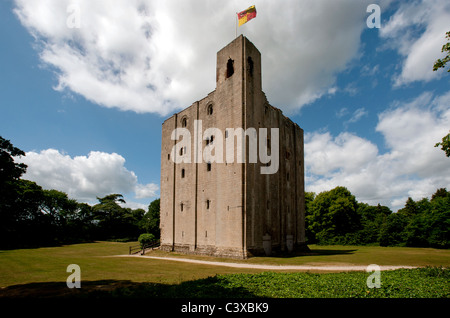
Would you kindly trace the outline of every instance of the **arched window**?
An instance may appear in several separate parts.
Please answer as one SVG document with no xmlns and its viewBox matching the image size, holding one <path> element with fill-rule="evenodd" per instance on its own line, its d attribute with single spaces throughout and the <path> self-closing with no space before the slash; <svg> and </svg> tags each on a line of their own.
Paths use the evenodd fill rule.
<svg viewBox="0 0 450 318">
<path fill-rule="evenodd" d="M 211 104 L 209 105 L 208 105 L 207 109 L 207 113 L 208 115 L 212 115 L 213 113 L 213 105 Z"/>
<path fill-rule="evenodd" d="M 234 59 L 233 61 L 230 57 L 227 63 L 227 67 L 226 78 L 227 78 L 231 77 L 234 73 Z"/>
<path fill-rule="evenodd" d="M 185 116 L 183 119 L 182 117 L 181 123 L 182 127 L 186 127 L 187 125 L 187 119 Z"/>
</svg>

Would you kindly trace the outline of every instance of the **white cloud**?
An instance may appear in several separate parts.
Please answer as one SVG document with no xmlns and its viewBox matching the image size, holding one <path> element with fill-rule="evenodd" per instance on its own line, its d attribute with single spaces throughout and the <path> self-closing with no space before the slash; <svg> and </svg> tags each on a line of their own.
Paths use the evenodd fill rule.
<svg viewBox="0 0 450 318">
<path fill-rule="evenodd" d="M 380 35 L 384 38 L 389 40 L 390 46 L 397 50 L 404 58 L 401 69 L 401 73 L 396 75 L 394 79 L 394 84 L 398 86 L 410 83 L 416 81 L 429 81 L 437 78 L 441 76 L 443 72 L 432 72 L 433 65 L 436 60 L 443 57 L 441 50 L 442 46 L 446 43 L 445 34 L 449 29 L 450 13 L 450 3 L 446 0 L 425 0 L 401 3 L 400 7 L 390 19 L 380 30 Z"/>
<path fill-rule="evenodd" d="M 327 132 L 325 133 L 318 133 L 306 134 L 305 143 L 305 155 L 306 153 L 305 163 L 311 173 L 319 175 L 324 175 L 332 173 L 337 170 L 345 172 L 349 172 L 361 169 L 374 157 L 376 157 L 378 151 L 376 146 L 366 140 L 347 132 L 342 133 L 334 138 Z"/>
<path fill-rule="evenodd" d="M 368 115 L 368 111 L 363 107 L 361 108 L 356 109 L 354 113 L 352 114 L 351 118 L 346 121 L 345 124 L 354 123 L 358 121 L 363 117 L 369 116 Z"/>
<path fill-rule="evenodd" d="M 100 105 L 139 112 L 152 112 L 166 115 L 178 108 L 182 108 L 201 98 L 215 88 L 215 53 L 233 39 L 235 30 L 235 12 L 247 8 L 242 1 L 211 2 L 206 0 L 198 1 L 105 0 L 101 1 L 77 0 L 53 0 L 39 1 L 15 0 L 16 6 L 15 12 L 21 22 L 36 39 L 36 47 L 44 64 L 54 70 L 58 81 L 57 90 L 74 92 Z M 335 75 L 346 67 L 347 63 L 357 56 L 367 14 L 366 9 L 371 0 L 358 1 L 350 0 L 331 1 L 325 0 L 298 1 L 294 0 L 285 1 L 282 5 L 275 1 L 262 0 L 254 2 L 258 11 L 258 17 L 240 28 L 261 51 L 263 59 L 263 86 L 271 103 L 287 111 L 292 112 L 322 96 L 335 93 Z M 80 12 L 80 28 L 67 28 L 67 22 L 73 23 L 73 11 L 67 11 L 69 5 L 78 5 Z"/>
<path fill-rule="evenodd" d="M 374 204 L 380 203 L 388 205 L 396 209 L 402 206 L 408 196 L 416 200 L 425 197 L 429 197 L 440 187 L 450 188 L 450 169 L 449 160 L 439 148 L 435 148 L 434 144 L 439 141 L 448 133 L 450 118 L 450 92 L 443 95 L 435 97 L 430 93 L 426 92 L 408 103 L 395 103 L 392 108 L 385 111 L 379 115 L 379 120 L 376 130 L 383 135 L 387 147 L 389 151 L 383 154 L 379 153 L 378 147 L 369 141 L 349 133 L 343 133 L 333 138 L 328 132 L 305 134 L 305 158 L 307 191 L 319 192 L 329 190 L 337 185 L 345 186 L 357 196 L 358 200 Z"/>
<path fill-rule="evenodd" d="M 135 209 L 142 209 L 146 211 L 147 211 L 149 204 L 146 204 L 132 201 L 128 200 L 126 200 L 126 203 L 119 203 L 119 205 L 125 208 L 129 208 L 134 210 Z"/>
<path fill-rule="evenodd" d="M 151 183 L 149 184 L 143 185 L 137 184 L 135 190 L 137 200 L 138 199 L 154 197 L 158 196 L 157 195 L 156 193 L 159 189 L 158 185 Z"/>
<path fill-rule="evenodd" d="M 27 171 L 23 178 L 34 181 L 46 189 L 56 189 L 67 193 L 69 197 L 85 202 L 95 202 L 97 197 L 101 197 L 113 193 L 118 193 L 125 194 L 134 193 L 137 199 L 155 197 L 158 186 L 155 184 L 142 185 L 138 183 L 137 177 L 133 171 L 129 171 L 125 166 L 125 159 L 118 154 L 93 151 L 86 156 L 80 156 L 72 157 L 57 150 L 53 149 L 47 149 L 40 152 L 29 151 L 24 157 L 15 159 L 28 165 Z"/>
</svg>

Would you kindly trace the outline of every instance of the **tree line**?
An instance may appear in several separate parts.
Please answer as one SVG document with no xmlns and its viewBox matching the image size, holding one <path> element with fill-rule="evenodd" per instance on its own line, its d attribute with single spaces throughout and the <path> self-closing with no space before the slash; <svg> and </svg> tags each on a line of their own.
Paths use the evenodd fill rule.
<svg viewBox="0 0 450 318">
<path fill-rule="evenodd" d="M 159 198 L 150 203 L 147 210 L 139 209 L 124 208 L 120 204 L 125 202 L 121 194 L 111 194 L 104 197 L 97 197 L 99 203 L 92 205 L 78 202 L 74 199 L 70 199 L 66 193 L 56 190 L 46 190 L 34 182 L 20 178 L 27 170 L 26 164 L 14 162 L 14 157 L 26 155 L 23 151 L 13 146 L 10 141 L 0 136 L 0 248 L 18 248 L 44 246 L 85 242 L 97 240 L 136 240 L 141 233 L 150 233 L 159 239 Z"/>
<path fill-rule="evenodd" d="M 327 244 L 366 245 L 425 247 L 450 248 L 450 193 L 444 188 L 439 189 L 432 195 L 431 199 L 425 198 L 418 201 L 408 198 L 404 207 L 394 213 L 387 207 L 379 204 L 375 206 L 358 202 L 348 189 L 344 187 L 338 187 L 318 194 L 310 192 L 306 193 L 306 234 L 308 243 Z"/>
<path fill-rule="evenodd" d="M 0 248 L 13 248 L 32 247 L 75 243 L 99 240 L 137 240 L 141 234 L 148 233 L 157 240 L 160 236 L 159 228 L 160 216 L 160 200 L 157 199 L 150 203 L 147 210 L 124 208 L 120 204 L 125 202 L 121 194 L 110 194 L 104 197 L 98 197 L 98 203 L 94 205 L 78 202 L 61 191 L 44 189 L 34 182 L 20 178 L 27 170 L 26 164 L 14 162 L 14 157 L 26 155 L 25 153 L 0 136 Z M 443 188 L 436 191 L 430 199 L 424 198 L 418 201 L 408 198 L 403 208 L 394 213 L 387 207 L 379 205 L 373 206 L 358 201 L 346 187 L 338 187 L 318 194 L 306 192 L 306 213 L 305 217 L 307 244 L 338 244 L 425 247 L 450 248 L 450 192 Z"/>
</svg>

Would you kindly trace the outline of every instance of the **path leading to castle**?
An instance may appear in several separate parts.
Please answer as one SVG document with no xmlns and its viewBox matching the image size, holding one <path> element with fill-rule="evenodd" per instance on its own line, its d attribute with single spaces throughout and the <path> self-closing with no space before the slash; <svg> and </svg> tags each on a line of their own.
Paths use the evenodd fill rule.
<svg viewBox="0 0 450 318">
<path fill-rule="evenodd" d="M 278 265 L 256 264 L 243 263 L 223 262 L 208 261 L 202 260 L 197 260 L 186 258 L 163 257 L 155 256 L 151 256 L 136 254 L 131 255 L 118 255 L 115 257 L 133 257 L 153 259 L 171 261 L 192 263 L 195 264 L 200 264 L 217 266 L 221 266 L 237 268 L 247 268 L 267 270 L 287 270 L 310 271 L 359 271 L 366 271 L 368 265 Z M 394 270 L 403 268 L 408 269 L 418 268 L 414 266 L 394 265 L 381 265 L 379 270 Z"/>
</svg>

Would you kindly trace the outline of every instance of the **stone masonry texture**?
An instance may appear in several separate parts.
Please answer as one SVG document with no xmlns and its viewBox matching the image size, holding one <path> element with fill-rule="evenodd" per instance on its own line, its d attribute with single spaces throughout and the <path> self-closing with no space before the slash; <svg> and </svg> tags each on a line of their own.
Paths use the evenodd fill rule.
<svg viewBox="0 0 450 318">
<path fill-rule="evenodd" d="M 262 89 L 261 78 L 261 55 L 257 48 L 242 34 L 217 53 L 216 89 L 205 97 L 165 120 L 162 126 L 161 169 L 161 250 L 237 258 L 246 258 L 252 255 L 270 255 L 274 253 L 291 252 L 305 247 L 305 210 L 303 129 L 282 114 L 281 110 L 270 105 Z M 243 162 L 238 162 L 238 154 L 242 147 L 234 133 L 240 127 L 245 132 L 253 127 L 257 133 L 258 143 L 264 143 L 270 154 L 278 142 L 278 170 L 272 174 L 262 174 L 260 169 L 272 163 L 261 163 L 259 156 L 257 162 L 250 162 L 249 137 L 245 144 Z M 224 146 L 223 163 L 216 159 L 209 163 L 198 155 L 199 151 L 217 154 L 217 148 Z M 190 134 L 189 147 L 177 147 L 183 138 L 174 134 L 175 128 L 185 128 Z M 233 145 L 234 160 L 227 161 L 226 142 Z M 260 128 L 267 128 L 267 137 L 260 141 Z M 278 140 L 271 135 L 271 128 L 278 128 L 279 134 Z M 221 134 L 209 134 L 208 128 L 217 128 Z M 190 157 L 190 162 L 175 163 L 176 159 L 186 158 Z M 203 139 L 195 138 L 200 132 Z"/>
</svg>

